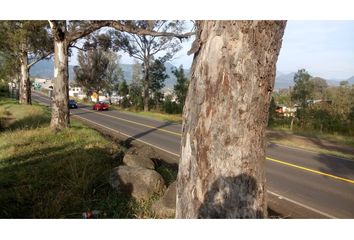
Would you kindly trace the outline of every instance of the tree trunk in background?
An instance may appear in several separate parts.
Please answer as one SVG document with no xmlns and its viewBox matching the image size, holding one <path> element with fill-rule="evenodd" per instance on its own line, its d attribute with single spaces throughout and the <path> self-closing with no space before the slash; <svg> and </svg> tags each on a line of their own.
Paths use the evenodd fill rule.
<svg viewBox="0 0 354 240">
<path fill-rule="evenodd" d="M 193 62 L 191 79 L 183 115 L 183 131 L 181 143 L 182 148 L 178 176 L 177 201 L 176 218 L 263 218 L 267 215 L 264 162 L 265 158 L 265 130 L 267 125 L 269 106 L 275 77 L 276 63 L 280 49 L 286 21 L 200 21 L 198 25 L 198 34 L 191 50 L 195 53 Z"/>
<path fill-rule="evenodd" d="M 22 104 L 31 104 L 31 93 L 30 95 L 31 90 L 31 86 L 29 76 L 29 70 L 27 66 L 28 64 L 28 59 L 27 52 L 22 51 L 20 54 L 21 71 L 19 89 L 19 103 Z"/>
<path fill-rule="evenodd" d="M 149 111 L 149 61 L 145 61 L 144 64 L 144 71 L 143 88 L 143 92 L 144 110 L 145 112 Z"/>
<path fill-rule="evenodd" d="M 68 71 L 68 46 L 67 41 L 64 33 L 55 35 L 54 46 L 54 73 L 53 96 L 52 107 L 51 128 L 57 131 L 68 127 L 70 119 L 69 118 L 69 110 L 68 106 L 69 94 Z"/>
</svg>

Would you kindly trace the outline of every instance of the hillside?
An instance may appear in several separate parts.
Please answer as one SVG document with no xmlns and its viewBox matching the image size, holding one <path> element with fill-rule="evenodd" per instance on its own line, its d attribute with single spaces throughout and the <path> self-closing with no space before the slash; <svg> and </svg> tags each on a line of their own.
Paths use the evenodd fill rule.
<svg viewBox="0 0 354 240">
<path fill-rule="evenodd" d="M 53 79 L 54 73 L 54 62 L 51 58 L 51 60 L 43 60 L 39 62 L 32 67 L 30 71 L 30 76 L 44 78 L 49 79 Z M 294 79 L 295 72 L 288 73 L 284 73 L 277 71 L 276 74 L 275 85 L 275 89 L 279 89 L 288 88 L 294 85 L 293 79 Z M 176 67 L 172 64 L 168 62 L 165 65 L 168 77 L 165 82 L 165 88 L 173 89 L 176 82 L 176 77 L 172 74 L 172 70 Z M 124 73 L 124 77 L 128 83 L 132 80 L 133 64 L 120 64 L 121 67 Z M 329 85 L 334 86 L 338 86 L 341 79 L 325 79 Z M 69 65 L 69 80 L 74 80 L 75 76 L 73 69 L 75 66 Z M 346 80 L 350 85 L 354 84 L 354 75 Z M 185 69 L 185 73 L 188 78 L 190 77 L 190 69 Z"/>
<path fill-rule="evenodd" d="M 294 78 L 295 72 L 293 72 L 286 74 L 277 71 L 276 75 L 275 84 L 275 89 L 279 89 L 288 88 L 292 86 L 294 86 Z M 318 76 L 315 76 L 325 80 L 329 86 L 338 86 L 341 81 L 348 81 L 350 86 L 351 85 L 354 84 L 354 76 L 353 76 L 348 79 L 326 79 L 322 77 Z"/>
<path fill-rule="evenodd" d="M 169 77 L 165 80 L 165 88 L 173 89 L 173 87 L 176 83 L 176 79 L 173 73 L 172 72 L 174 68 L 177 68 L 174 65 L 168 62 L 166 63 L 165 64 L 166 69 L 166 73 Z M 121 67 L 124 73 L 124 77 L 125 79 L 128 83 L 131 82 L 133 73 L 133 65 L 131 64 L 120 64 Z M 190 70 L 188 69 L 184 69 L 185 73 L 185 74 L 189 79 L 190 75 Z"/>
<path fill-rule="evenodd" d="M 353 76 L 348 79 L 346 80 L 348 81 L 350 85 L 354 84 L 354 76 Z"/>
<path fill-rule="evenodd" d="M 48 60 L 43 60 L 37 63 L 31 67 L 30 72 L 30 76 L 35 77 L 43 78 L 48 79 L 53 79 L 54 77 L 54 60 L 52 59 Z M 74 69 L 73 71 L 74 66 L 70 65 L 69 66 L 69 80 L 73 80 L 74 78 Z"/>
<path fill-rule="evenodd" d="M 51 60 L 43 60 L 39 62 L 32 67 L 30 71 L 30 76 L 48 79 L 53 79 L 54 77 L 54 62 L 51 58 Z M 172 74 L 172 70 L 176 67 L 170 63 L 167 62 L 165 65 L 166 69 L 166 72 L 169 77 L 166 79 L 165 84 L 165 88 L 169 88 L 172 89 L 176 82 L 176 77 Z M 132 78 L 133 66 L 132 64 L 120 64 L 121 67 L 124 73 L 124 77 L 127 82 L 131 82 Z M 74 66 L 70 65 L 69 66 L 69 80 L 74 80 L 75 76 L 74 69 L 73 71 Z M 189 69 L 185 69 L 185 73 L 189 78 Z"/>
</svg>

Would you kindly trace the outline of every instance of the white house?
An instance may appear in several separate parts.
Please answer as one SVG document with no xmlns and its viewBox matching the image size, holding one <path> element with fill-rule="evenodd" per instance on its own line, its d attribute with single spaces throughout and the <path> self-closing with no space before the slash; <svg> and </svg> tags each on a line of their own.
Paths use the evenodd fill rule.
<svg viewBox="0 0 354 240">
<path fill-rule="evenodd" d="M 103 93 L 100 93 L 99 96 L 99 100 L 102 101 L 107 101 L 109 100 L 108 96 L 102 95 L 101 94 Z M 97 102 L 97 95 L 98 97 L 97 93 L 93 93 L 91 96 L 91 101 L 93 102 Z"/>
<path fill-rule="evenodd" d="M 163 91 L 164 99 L 168 96 L 171 96 L 171 100 L 172 102 L 176 102 L 177 101 L 177 97 L 174 91 L 174 90 L 167 88 L 166 88 L 161 91 Z"/>
<path fill-rule="evenodd" d="M 79 99 L 81 100 L 86 97 L 86 95 L 82 89 L 81 87 L 73 86 L 74 87 L 70 86 L 69 87 L 69 95 L 70 97 L 74 97 Z"/>
</svg>

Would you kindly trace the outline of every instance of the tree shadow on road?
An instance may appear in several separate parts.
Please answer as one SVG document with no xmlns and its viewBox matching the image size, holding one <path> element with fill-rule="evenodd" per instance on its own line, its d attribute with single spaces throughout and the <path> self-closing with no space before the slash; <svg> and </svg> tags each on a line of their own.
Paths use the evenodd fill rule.
<svg viewBox="0 0 354 240">
<path fill-rule="evenodd" d="M 317 154 L 316 158 L 315 156 L 315 162 L 316 160 L 319 164 L 318 171 L 319 171 L 333 175 L 354 180 L 354 160 L 349 160 L 343 159 L 333 156 L 322 154 Z"/>
<path fill-rule="evenodd" d="M 164 128 L 164 127 L 172 125 L 174 123 L 166 122 L 165 123 L 161 125 L 154 128 L 152 128 L 148 130 L 132 136 L 127 138 L 127 139 L 122 142 L 122 144 L 128 148 L 130 148 L 132 146 L 132 142 L 137 139 L 139 139 L 151 133 L 159 130 L 160 129 Z"/>
<path fill-rule="evenodd" d="M 256 193 L 258 192 L 257 181 L 253 177 L 246 174 L 242 174 L 235 177 L 219 177 L 211 186 L 208 191 L 204 196 L 204 201 L 201 205 L 198 211 L 198 218 L 226 219 L 227 218 L 264 218 L 264 215 L 262 211 L 256 207 L 255 201 Z"/>
</svg>

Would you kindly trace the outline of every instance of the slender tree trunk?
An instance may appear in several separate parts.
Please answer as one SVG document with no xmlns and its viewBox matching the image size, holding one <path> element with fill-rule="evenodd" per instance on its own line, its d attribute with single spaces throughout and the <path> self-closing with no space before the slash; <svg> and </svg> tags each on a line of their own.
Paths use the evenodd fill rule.
<svg viewBox="0 0 354 240">
<path fill-rule="evenodd" d="M 262 218 L 267 216 L 264 163 L 265 159 L 265 129 L 267 125 L 269 107 L 275 76 L 276 61 L 281 47 L 282 38 L 286 23 L 285 21 L 200 21 L 198 25 L 198 31 L 195 42 L 191 50 L 195 53 L 192 69 L 192 77 L 183 113 L 183 131 L 181 143 L 181 160 L 179 165 L 176 213 L 176 218 Z"/>
<path fill-rule="evenodd" d="M 149 61 L 144 61 L 144 72 L 143 89 L 143 94 L 144 106 L 144 110 L 145 112 L 149 111 Z"/>
<path fill-rule="evenodd" d="M 68 127 L 70 119 L 69 118 L 69 111 L 68 106 L 69 94 L 68 71 L 68 45 L 66 39 L 62 35 L 62 38 L 56 37 L 54 41 L 54 73 L 53 96 L 52 109 L 51 128 L 55 130 L 61 130 Z"/>
<path fill-rule="evenodd" d="M 27 66 L 28 64 L 28 59 L 27 52 L 23 51 L 20 53 L 21 73 L 19 89 L 19 102 L 22 104 L 31 104 L 31 98 L 30 94 L 31 90 L 29 75 L 29 70 Z"/>
</svg>

